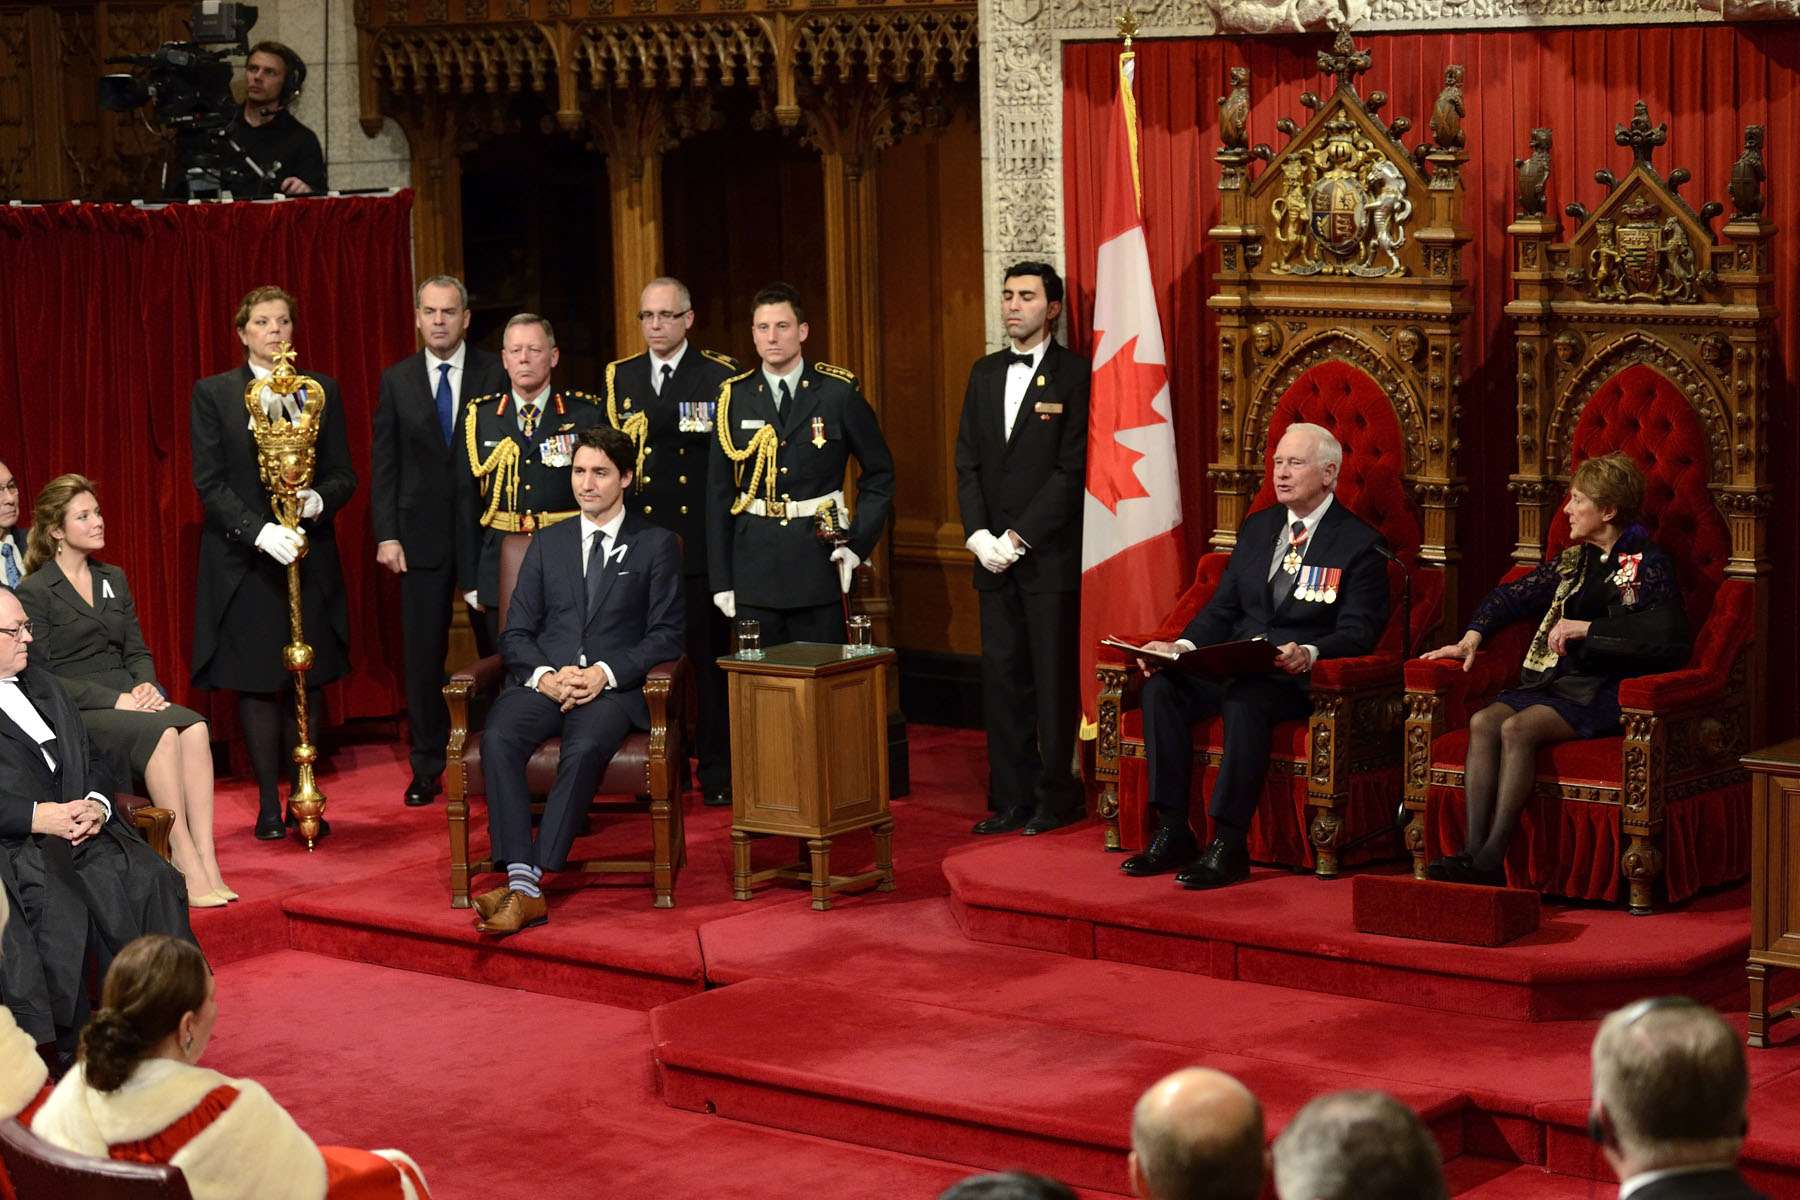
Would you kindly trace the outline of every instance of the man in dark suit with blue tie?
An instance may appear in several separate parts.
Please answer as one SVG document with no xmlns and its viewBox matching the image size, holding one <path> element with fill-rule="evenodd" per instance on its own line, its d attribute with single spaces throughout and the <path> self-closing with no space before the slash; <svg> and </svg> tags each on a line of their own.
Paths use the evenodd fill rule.
<svg viewBox="0 0 1800 1200">
<path fill-rule="evenodd" d="M 12 472 L 4 463 L 0 463 L 0 584 L 15 588 L 23 575 L 24 554 L 27 549 L 25 531 L 17 527 L 20 511 L 21 489 Z"/>
<path fill-rule="evenodd" d="M 466 342 L 470 317 L 467 292 L 460 280 L 440 274 L 424 281 L 416 291 L 416 325 L 425 347 L 382 372 L 373 424 L 371 459 L 371 514 L 379 565 L 400 576 L 405 689 L 411 745 L 412 779 L 403 798 L 408 807 L 428 804 L 439 790 L 445 762 L 449 718 L 442 694 L 449 631 L 457 585 L 457 538 L 475 536 L 454 526 L 468 515 L 456 501 L 455 473 L 461 461 L 454 445 L 464 399 L 491 394 L 508 386 L 500 358 Z"/>
<path fill-rule="evenodd" d="M 1142 695 L 1149 796 L 1160 822 L 1148 848 L 1120 864 L 1127 875 L 1152 875 L 1180 869 L 1176 880 L 1189 888 L 1213 888 L 1240 881 L 1248 876 L 1247 832 L 1265 779 L 1274 725 L 1310 714 L 1309 673 L 1317 660 L 1371 653 L 1387 618 L 1387 585 L 1380 533 L 1334 500 L 1333 493 L 1343 449 L 1331 433 L 1316 424 L 1290 424 L 1277 446 L 1268 468 L 1277 503 L 1247 516 L 1216 592 L 1176 642 L 1151 642 L 1149 649 L 1174 653 L 1229 641 L 1264 638 L 1277 647 L 1276 671 L 1215 682 L 1166 669 L 1147 680 Z M 1193 758 L 1192 725 L 1216 713 L 1224 718 L 1223 754 L 1209 806 L 1215 837 L 1201 852 L 1187 819 Z"/>
<path fill-rule="evenodd" d="M 472 897 L 482 933 L 506 935 L 548 919 L 540 883 L 544 872 L 563 869 L 575 832 L 602 773 L 630 730 L 650 728 L 642 684 L 652 665 L 681 657 L 685 645 L 681 547 L 677 536 L 627 511 L 623 500 L 633 478 L 634 446 L 627 434 L 604 425 L 577 434 L 570 475 L 579 516 L 537 532 L 523 559 L 499 643 L 509 682 L 492 704 L 483 741 L 492 857 L 507 870 L 507 885 Z M 527 760 L 543 739 L 561 735 L 557 776 L 534 840 L 525 775 Z"/>
<path fill-rule="evenodd" d="M 1003 282 L 1003 311 L 1010 347 L 980 359 L 970 371 L 955 453 L 959 503 L 979 599 L 982 654 L 982 704 L 995 813 L 973 826 L 977 835 L 1013 831 L 1038 835 L 1083 817 L 1084 796 L 1072 765 L 1079 710 L 1078 669 L 1081 555 L 1090 364 L 1049 336 L 1064 295 L 1062 279 L 1048 263 L 1024 262 L 1007 269 Z"/>
</svg>

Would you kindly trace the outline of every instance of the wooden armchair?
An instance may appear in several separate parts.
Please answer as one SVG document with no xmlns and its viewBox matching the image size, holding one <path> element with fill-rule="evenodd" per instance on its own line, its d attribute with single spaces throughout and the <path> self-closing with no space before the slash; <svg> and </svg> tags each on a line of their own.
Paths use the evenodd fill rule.
<svg viewBox="0 0 1800 1200">
<path fill-rule="evenodd" d="M 650 859 L 592 859 L 569 863 L 585 873 L 648 873 L 652 878 L 655 908 L 672 908 L 675 878 L 685 862 L 685 842 L 679 787 L 685 749 L 684 718 L 689 670 L 686 657 L 654 666 L 643 685 L 652 723 L 649 731 L 630 734 L 603 774 L 589 812 L 595 815 L 646 814 L 651 818 L 652 852 Z M 495 869 L 490 857 L 471 861 L 468 830 L 470 798 L 485 795 L 479 725 L 489 700 L 505 682 L 505 670 L 498 655 L 485 658 L 455 673 L 443 689 L 451 718 L 445 779 L 450 843 L 452 908 L 470 907 L 470 876 Z M 536 798 L 546 795 L 554 781 L 560 752 L 560 738 L 546 740 L 531 756 L 527 769 L 528 790 Z M 504 539 L 500 569 L 500 620 L 504 628 L 507 606 L 531 535 L 513 534 Z M 542 799 L 533 802 L 533 813 L 542 815 Z"/>
<path fill-rule="evenodd" d="M 1554 745 L 1539 755 L 1536 785 L 1505 863 L 1509 883 L 1575 898 L 1618 902 L 1623 879 L 1631 913 L 1648 914 L 1658 886 L 1671 903 L 1749 873 L 1751 791 L 1738 757 L 1761 740 L 1761 672 L 1757 658 L 1768 620 L 1766 526 L 1772 499 L 1765 442 L 1769 348 L 1776 316 L 1766 224 L 1756 188 L 1732 185 L 1737 212 L 1718 237 L 1709 225 L 1723 205 L 1691 209 L 1651 164 L 1661 138 L 1640 102 L 1629 126 L 1619 125 L 1617 143 L 1633 147 L 1633 167 L 1621 177 L 1596 173 L 1608 194 L 1595 210 L 1569 205 L 1578 227 L 1568 243 L 1556 241 L 1561 222 L 1544 214 L 1541 178 L 1510 231 L 1517 244 L 1515 320 L 1519 362 L 1519 468 L 1511 483 L 1519 509 L 1518 561 L 1531 565 L 1559 552 L 1569 541 L 1562 505 L 1573 469 L 1588 457 L 1621 450 L 1639 460 L 1648 480 L 1643 523 L 1676 560 L 1694 648 L 1684 669 L 1627 680 L 1620 686 L 1621 735 Z M 1461 849 L 1463 764 L 1469 716 L 1517 678 L 1532 630 L 1520 624 L 1485 642 L 1470 673 L 1444 661 L 1408 663 L 1406 804 L 1414 813 L 1407 836 L 1418 878 L 1429 860 Z M 1532 140 L 1548 158 L 1550 132 L 1539 130 Z"/>
<path fill-rule="evenodd" d="M 166 1165 L 148 1165 L 95 1158 L 54 1147 L 34 1135 L 13 1118 L 0 1121 L 0 1160 L 16 1194 L 26 1200 L 189 1200 L 191 1193 L 180 1168 Z"/>
</svg>

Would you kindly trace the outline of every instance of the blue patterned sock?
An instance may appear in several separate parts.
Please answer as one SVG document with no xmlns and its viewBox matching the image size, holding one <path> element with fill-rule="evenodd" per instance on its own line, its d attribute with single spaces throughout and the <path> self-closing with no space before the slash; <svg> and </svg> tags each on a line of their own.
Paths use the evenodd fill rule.
<svg viewBox="0 0 1800 1200">
<path fill-rule="evenodd" d="M 540 868 L 527 864 L 514 863 L 508 866 L 508 883 L 512 890 L 531 898 L 542 897 L 540 883 L 543 872 Z"/>
</svg>

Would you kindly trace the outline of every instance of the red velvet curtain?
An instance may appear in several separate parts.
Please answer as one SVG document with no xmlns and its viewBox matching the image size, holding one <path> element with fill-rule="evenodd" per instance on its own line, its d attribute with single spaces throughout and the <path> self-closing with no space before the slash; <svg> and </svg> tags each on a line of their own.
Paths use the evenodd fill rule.
<svg viewBox="0 0 1800 1200">
<path fill-rule="evenodd" d="M 56 475 L 75 471 L 94 479 L 108 523 L 105 560 L 123 567 L 132 583 L 143 630 L 170 698 L 205 712 L 212 697 L 188 685 L 201 507 L 193 486 L 187 431 L 190 393 L 195 379 L 232 368 L 245 359 L 232 322 L 237 303 L 253 286 L 276 282 L 296 297 L 296 366 L 338 379 L 358 483 L 357 495 L 335 520 L 351 604 L 352 674 L 326 691 L 330 719 L 397 713 L 402 706 L 396 594 L 384 571 L 378 578 L 367 511 L 370 428 L 380 370 L 415 349 L 411 317 L 410 191 L 395 196 L 137 209 L 129 206 L 66 204 L 37 208 L 0 208 L 0 456 L 20 482 L 23 526 L 38 488 Z"/>
<path fill-rule="evenodd" d="M 1683 193 L 1693 206 L 1724 195 L 1748 123 L 1767 126 L 1768 215 L 1783 232 L 1777 239 L 1778 294 L 1787 299 L 1771 391 L 1774 463 L 1793 463 L 1800 448 L 1791 378 L 1800 344 L 1799 191 L 1791 186 L 1800 158 L 1800 29 L 1791 23 L 1526 30 L 1357 36 L 1375 64 L 1359 81 L 1363 96 L 1384 90 L 1391 98 L 1383 116 L 1414 118 L 1409 146 L 1420 138 L 1449 63 L 1466 67 L 1466 219 L 1475 236 L 1463 254 L 1471 311 L 1465 343 L 1462 436 L 1469 491 L 1460 514 L 1466 609 L 1504 572 L 1517 531 L 1506 480 L 1514 465 L 1514 347 L 1502 309 L 1510 294 L 1510 246 L 1505 230 L 1514 212 L 1514 158 L 1525 156 L 1532 127 L 1551 127 L 1555 136 L 1548 211 L 1557 214 L 1572 200 L 1592 206 L 1605 194 L 1591 173 L 1604 165 L 1623 175 L 1631 156 L 1612 139 L 1640 97 L 1670 137 L 1653 159 L 1665 177 L 1678 166 L 1694 172 Z M 1216 518 L 1205 475 L 1217 431 L 1211 382 L 1217 369 L 1216 326 L 1204 303 L 1219 259 L 1205 232 L 1218 220 L 1216 98 L 1225 93 L 1228 66 L 1247 66 L 1251 73 L 1250 142 L 1286 145 L 1274 122 L 1285 114 L 1302 123 L 1310 114 L 1296 102 L 1302 90 L 1329 91 L 1314 61 L 1330 37 L 1137 42 L 1146 230 L 1168 347 L 1188 551 L 1202 554 Z M 1102 155 L 1116 72 L 1116 43 L 1071 43 L 1064 53 L 1064 179 L 1071 342 L 1089 351 Z M 1769 734 L 1796 728 L 1800 694 L 1783 684 L 1800 674 L 1799 638 L 1789 623 L 1773 621 Z M 1792 496 L 1777 503 L 1771 538 L 1775 597 L 1792 596 L 1800 585 L 1800 528 Z"/>
</svg>

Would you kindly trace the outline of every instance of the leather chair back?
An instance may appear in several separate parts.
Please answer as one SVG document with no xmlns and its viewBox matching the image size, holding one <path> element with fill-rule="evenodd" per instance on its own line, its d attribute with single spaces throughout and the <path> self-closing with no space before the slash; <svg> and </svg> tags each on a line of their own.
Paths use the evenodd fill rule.
<svg viewBox="0 0 1800 1200">
<path fill-rule="evenodd" d="M 155 1166 L 94 1158 L 55 1147 L 34 1136 L 15 1119 L 0 1121 L 0 1159 L 18 1196 L 31 1200 L 190 1200 L 191 1194 L 180 1169 L 168 1165 Z"/>
</svg>

